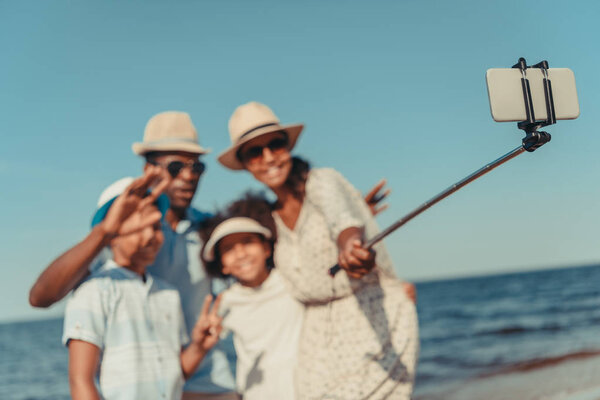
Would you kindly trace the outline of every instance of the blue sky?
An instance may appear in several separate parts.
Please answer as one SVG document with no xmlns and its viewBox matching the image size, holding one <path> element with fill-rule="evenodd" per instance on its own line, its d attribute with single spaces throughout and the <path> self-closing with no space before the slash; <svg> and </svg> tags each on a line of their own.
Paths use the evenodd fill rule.
<svg viewBox="0 0 600 400">
<path fill-rule="evenodd" d="M 98 195 L 105 186 L 123 176 L 140 174 L 142 161 L 131 153 L 131 143 L 141 140 L 147 118 L 163 110 L 185 110 L 191 114 L 203 145 L 213 149 L 194 205 L 209 210 L 232 199 L 249 187 L 259 188 L 247 173 L 227 171 L 216 162 L 216 155 L 228 145 L 227 121 L 235 106 L 254 99 L 270 105 L 284 122 L 307 123 L 296 150 L 317 166 L 334 166 L 363 191 L 385 176 L 393 191 L 390 209 L 377 219 L 383 227 L 467 174 L 518 146 L 522 135 L 514 123 L 496 123 L 491 119 L 484 76 L 487 68 L 511 66 L 522 55 L 532 64 L 546 58 L 552 67 L 570 67 L 575 73 L 581 110 L 581 118 L 548 128 L 553 141 L 533 154 L 524 154 L 452 196 L 415 220 L 387 240 L 400 275 L 410 280 L 595 263 L 600 261 L 598 241 L 600 161 L 596 154 L 600 142 L 595 125 L 598 105 L 600 55 L 597 50 L 599 3 L 594 1 L 414 1 L 215 1 L 145 2 L 0 1 L 0 135 L 0 179 L 2 271 L 0 321 L 60 315 L 61 305 L 49 311 L 32 310 L 27 303 L 27 291 L 39 272 L 58 254 L 84 236 Z"/>
</svg>

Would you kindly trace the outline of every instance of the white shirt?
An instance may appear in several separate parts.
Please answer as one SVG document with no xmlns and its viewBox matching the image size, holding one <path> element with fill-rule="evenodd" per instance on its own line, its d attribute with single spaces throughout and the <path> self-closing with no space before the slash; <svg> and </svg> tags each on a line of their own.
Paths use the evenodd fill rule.
<svg viewBox="0 0 600 400">
<path fill-rule="evenodd" d="M 238 391 L 243 394 L 244 400 L 272 399 L 285 400 L 295 398 L 294 375 L 297 356 L 297 347 L 302 326 L 304 307 L 292 297 L 278 271 L 274 269 L 260 287 L 250 288 L 237 283 L 224 292 L 220 313 L 224 314 L 223 327 L 233 332 L 235 349 L 237 354 L 236 381 Z"/>
</svg>

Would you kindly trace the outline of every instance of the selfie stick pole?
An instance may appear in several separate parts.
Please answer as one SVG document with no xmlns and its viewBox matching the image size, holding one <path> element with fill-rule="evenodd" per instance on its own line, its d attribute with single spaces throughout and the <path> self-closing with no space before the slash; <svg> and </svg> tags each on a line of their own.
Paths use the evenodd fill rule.
<svg viewBox="0 0 600 400">
<path fill-rule="evenodd" d="M 537 131 L 538 128 L 555 123 L 555 116 L 551 85 L 547 74 L 548 64 L 545 60 L 531 67 L 527 66 L 524 58 L 520 58 L 513 68 L 520 68 L 523 75 L 521 79 L 526 110 L 527 120 L 518 123 L 518 128 L 526 131 L 526 136 L 522 141 L 522 145 L 516 148 L 503 156 L 479 169 L 422 204 L 366 242 L 363 247 L 370 250 L 374 245 L 411 220 L 440 201 L 482 176 L 526 151 L 532 152 L 551 140 L 551 136 L 546 132 Z M 548 119 L 544 121 L 536 121 L 534 115 L 529 84 L 526 74 L 526 68 L 542 68 L 544 73 L 544 84 L 547 114 Z M 329 269 L 329 274 L 333 277 L 341 268 L 338 264 Z"/>
</svg>

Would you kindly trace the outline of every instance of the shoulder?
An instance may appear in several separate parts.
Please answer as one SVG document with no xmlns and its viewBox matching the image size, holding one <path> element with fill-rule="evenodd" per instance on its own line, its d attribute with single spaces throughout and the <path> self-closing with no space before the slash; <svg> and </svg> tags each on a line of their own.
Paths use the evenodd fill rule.
<svg viewBox="0 0 600 400">
<path fill-rule="evenodd" d="M 308 180 L 343 180 L 345 179 L 340 172 L 332 168 L 326 167 L 324 168 L 315 168 L 311 169 L 309 175 Z"/>
<path fill-rule="evenodd" d="M 320 192 L 323 191 L 329 192 L 330 191 L 339 192 L 337 191 L 346 192 L 355 190 L 351 183 L 338 171 L 332 168 L 316 168 L 311 170 L 306 183 L 307 193 L 314 191 Z"/>
<path fill-rule="evenodd" d="M 78 315 L 84 312 L 100 315 L 114 303 L 114 299 L 118 297 L 115 283 L 113 275 L 114 272 L 110 270 L 100 270 L 91 274 L 74 289 L 66 304 L 65 316 L 74 315 Z"/>
<path fill-rule="evenodd" d="M 172 284 L 168 282 L 163 279 L 158 277 L 153 274 L 147 274 L 147 275 L 152 277 L 153 283 L 157 290 L 167 291 L 170 292 L 174 292 L 179 296 L 177 288 Z"/>
<path fill-rule="evenodd" d="M 201 224 L 213 216 L 213 214 L 196 209 L 197 208 L 190 207 L 187 211 L 187 216 L 190 221 L 195 225 L 199 225 Z"/>
<path fill-rule="evenodd" d="M 94 273 L 85 279 L 77 286 L 73 289 L 71 297 L 68 299 L 68 303 L 76 303 L 87 297 L 88 297 L 94 293 L 100 292 L 106 285 L 106 283 L 103 278 Z"/>
<path fill-rule="evenodd" d="M 117 277 L 119 271 L 114 268 L 105 268 L 105 264 L 97 268 L 80 283 L 73 291 L 74 294 L 104 290 L 115 286 L 114 281 Z"/>
<path fill-rule="evenodd" d="M 115 265 L 113 261 L 109 259 L 103 264 L 95 270 L 74 289 L 72 293 L 71 302 L 82 302 L 87 303 L 91 302 L 95 299 L 106 304 L 112 303 L 121 296 L 123 292 L 127 290 L 126 286 L 130 280 L 122 268 Z"/>
<path fill-rule="evenodd" d="M 220 293 L 222 298 L 221 305 L 222 308 L 229 308 L 232 304 L 237 303 L 241 298 L 243 302 L 245 292 L 244 288 L 239 282 L 235 282 L 229 287 Z"/>
<path fill-rule="evenodd" d="M 256 302 L 260 302 L 264 295 L 264 291 L 262 287 L 256 288 L 251 288 L 245 287 L 238 282 L 236 282 L 227 289 L 222 292 L 221 310 L 229 312 L 233 309 L 236 310 L 251 308 Z"/>
</svg>

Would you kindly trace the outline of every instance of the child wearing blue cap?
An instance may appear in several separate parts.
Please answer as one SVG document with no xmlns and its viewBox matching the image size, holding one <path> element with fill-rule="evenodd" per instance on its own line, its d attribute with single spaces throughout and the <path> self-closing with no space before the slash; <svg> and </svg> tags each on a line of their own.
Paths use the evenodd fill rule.
<svg viewBox="0 0 600 400">
<path fill-rule="evenodd" d="M 202 311 L 188 339 L 178 291 L 167 283 L 148 274 L 145 268 L 152 263 L 164 240 L 160 225 L 161 217 L 168 208 L 168 199 L 161 193 L 168 184 L 168 178 L 162 179 L 150 193 L 148 189 L 159 177 L 160 171 L 150 168 L 140 179 L 124 178 L 110 185 L 101 195 L 91 225 L 103 224 L 102 228 L 114 233 L 109 244 L 113 257 L 85 280 L 74 292 L 67 304 L 65 313 L 63 342 L 69 349 L 69 376 L 72 399 L 181 399 L 184 379 L 193 373 L 210 348 L 216 344 L 221 327 L 221 319 L 217 314 L 220 298 L 210 308 L 211 296 L 206 297 Z"/>
</svg>

